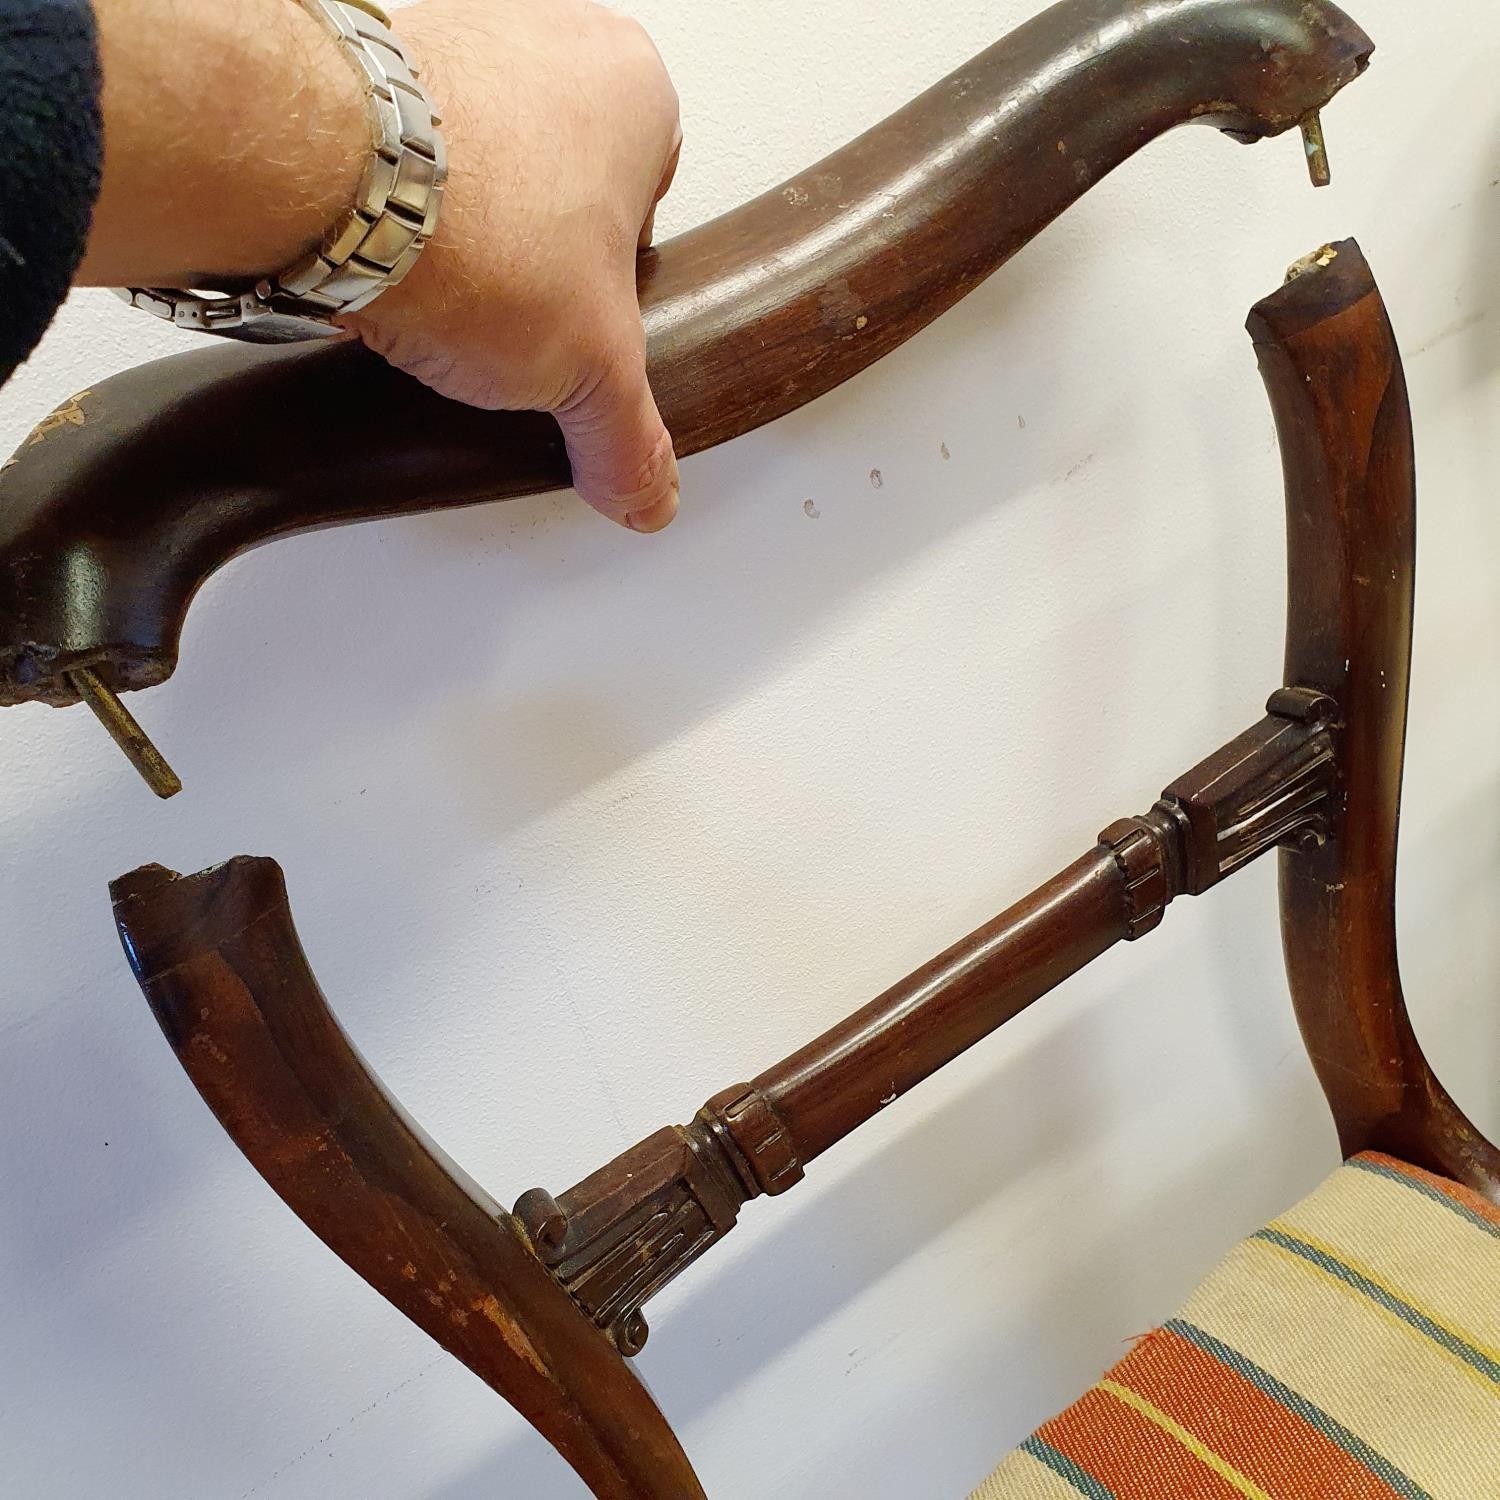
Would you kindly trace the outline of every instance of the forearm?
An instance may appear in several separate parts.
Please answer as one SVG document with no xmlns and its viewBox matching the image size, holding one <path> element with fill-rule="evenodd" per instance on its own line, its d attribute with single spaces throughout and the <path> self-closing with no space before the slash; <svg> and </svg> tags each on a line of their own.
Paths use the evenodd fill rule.
<svg viewBox="0 0 1500 1500">
<path fill-rule="evenodd" d="M 351 204 L 372 146 L 362 82 L 331 33 L 300 5 L 283 0 L 95 0 L 103 80 L 104 172 L 79 283 L 202 286 L 276 272 L 312 249 Z"/>
<path fill-rule="evenodd" d="M 676 95 L 650 38 L 634 23 L 592 0 L 424 0 L 399 12 L 394 30 L 440 109 L 447 176 L 435 232 L 405 276 L 338 321 L 382 356 L 451 398 L 490 408 L 545 410 L 557 414 L 579 493 L 610 517 L 638 531 L 659 531 L 676 513 L 678 478 L 672 446 L 649 388 L 636 286 L 636 247 L 648 238 L 652 209 L 670 183 L 681 139 Z M 232 292 L 296 265 L 351 214 L 376 137 L 364 80 L 331 31 L 295 0 L 94 0 L 103 78 L 104 180 L 78 282 Z"/>
</svg>

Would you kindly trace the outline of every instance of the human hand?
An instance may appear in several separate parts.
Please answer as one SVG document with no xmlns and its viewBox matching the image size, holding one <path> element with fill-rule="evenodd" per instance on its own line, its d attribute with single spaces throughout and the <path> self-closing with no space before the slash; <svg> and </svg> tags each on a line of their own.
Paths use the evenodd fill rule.
<svg viewBox="0 0 1500 1500">
<path fill-rule="evenodd" d="M 552 411 L 562 427 L 578 493 L 601 513 L 638 531 L 659 531 L 677 514 L 678 476 L 672 446 L 648 386 L 635 284 L 636 251 L 649 242 L 655 206 L 670 185 L 681 141 L 676 95 L 654 46 L 639 25 L 589 0 L 424 0 L 395 14 L 395 31 L 442 114 L 450 174 L 437 231 L 406 279 L 342 322 L 388 361 L 450 398 L 488 409 Z"/>
</svg>

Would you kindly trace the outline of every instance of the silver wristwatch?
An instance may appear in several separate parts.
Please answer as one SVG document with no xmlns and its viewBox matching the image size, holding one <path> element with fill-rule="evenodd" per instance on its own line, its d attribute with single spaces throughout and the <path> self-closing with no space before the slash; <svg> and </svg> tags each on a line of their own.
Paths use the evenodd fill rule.
<svg viewBox="0 0 1500 1500">
<path fill-rule="evenodd" d="M 301 4 L 337 34 L 368 80 L 375 150 L 362 178 L 355 206 L 332 229 L 317 252 L 242 291 L 213 295 L 185 289 L 132 287 L 115 289 L 129 304 L 186 328 L 260 342 L 272 342 L 334 333 L 335 316 L 359 310 L 408 273 L 435 230 L 446 176 L 446 156 L 432 102 L 410 66 L 384 12 L 369 0 L 300 0 Z"/>
</svg>

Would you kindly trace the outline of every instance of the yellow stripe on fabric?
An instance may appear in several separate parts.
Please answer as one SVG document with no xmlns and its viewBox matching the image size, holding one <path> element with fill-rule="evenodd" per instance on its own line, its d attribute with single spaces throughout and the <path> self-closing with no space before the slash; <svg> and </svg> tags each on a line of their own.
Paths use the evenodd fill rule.
<svg viewBox="0 0 1500 1500">
<path fill-rule="evenodd" d="M 1500 1420 L 1495 1388 L 1469 1375 L 1447 1352 L 1328 1277 L 1308 1275 L 1309 1268 L 1264 1240 L 1250 1239 L 1236 1248 L 1188 1299 L 1181 1316 L 1238 1351 L 1376 1449 L 1430 1495 L 1446 1500 L 1469 1500 L 1500 1495 L 1500 1445 L 1493 1440 Z"/>
<path fill-rule="evenodd" d="M 1308 1234 L 1297 1234 L 1281 1221 L 1272 1221 L 1258 1238 L 1281 1253 L 1289 1255 L 1312 1272 L 1332 1280 L 1345 1291 L 1431 1341 L 1475 1379 L 1500 1395 L 1500 1351 L 1481 1343 L 1464 1327 L 1451 1324 L 1353 1257 Z M 1267 1236 L 1279 1233 L 1305 1246 L 1334 1265 L 1322 1264 Z M 1366 1289 L 1354 1286 L 1339 1272 L 1344 1269 L 1369 1285 Z"/>
<path fill-rule="evenodd" d="M 1274 1225 L 1302 1239 L 1316 1239 L 1342 1258 L 1357 1257 L 1372 1277 L 1379 1278 L 1438 1321 L 1467 1329 L 1470 1343 L 1500 1345 L 1500 1237 L 1402 1182 L 1397 1176 L 1345 1166 L 1312 1196 L 1278 1217 Z"/>
<path fill-rule="evenodd" d="M 1108 1378 L 1098 1381 L 1098 1387 L 1145 1417 L 1165 1432 L 1233 1488 L 1251 1500 L 1273 1500 L 1270 1496 L 1203 1443 L 1194 1435 L 1140 1394 Z"/>
<path fill-rule="evenodd" d="M 1081 1500 L 1080 1492 L 1064 1478 L 1024 1449 L 1016 1449 L 969 1495 L 968 1500 Z"/>
</svg>

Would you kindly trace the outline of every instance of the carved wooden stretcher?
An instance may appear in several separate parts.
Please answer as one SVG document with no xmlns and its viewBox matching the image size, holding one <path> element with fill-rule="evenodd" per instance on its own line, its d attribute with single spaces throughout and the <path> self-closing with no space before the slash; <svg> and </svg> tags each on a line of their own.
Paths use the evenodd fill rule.
<svg viewBox="0 0 1500 1500">
<path fill-rule="evenodd" d="M 1500 1200 L 1500 1152 L 1473 1127 L 1431 1072 L 1408 1021 L 1395 956 L 1394 877 L 1412 613 L 1414 525 L 1413 437 L 1401 363 L 1384 306 L 1359 249 L 1351 240 L 1301 263 L 1286 286 L 1253 309 L 1249 325 L 1275 416 L 1285 465 L 1290 599 L 1284 679 L 1262 720 L 1170 786 L 1146 814 L 1110 824 L 1092 848 L 1060 874 L 815 1041 L 751 1080 L 715 1093 L 688 1125 L 661 1130 L 557 1197 L 533 1189 L 508 1214 L 459 1172 L 400 1111 L 340 1031 L 299 947 L 278 866 L 247 857 L 188 878 L 151 865 L 114 883 L 115 915 L 135 972 L 184 1068 L 225 1128 L 281 1197 L 346 1263 L 525 1414 L 601 1497 L 674 1500 L 703 1493 L 669 1426 L 626 1363 L 647 1337 L 642 1304 L 731 1230 L 746 1201 L 790 1190 L 823 1151 L 1114 944 L 1150 933 L 1175 896 L 1201 893 L 1274 847 L 1281 850 L 1281 919 L 1293 1003 L 1347 1154 L 1377 1149 Z"/>
<path fill-rule="evenodd" d="M 836 154 L 760 198 L 643 256 L 638 274 L 652 388 L 680 455 L 695 453 L 775 419 L 852 377 L 955 303 L 1122 161 L 1170 127 L 1200 121 L 1247 142 L 1305 126 L 1316 179 L 1324 170 L 1316 113 L 1365 67 L 1374 48 L 1362 31 L 1329 0 L 1062 0 Z M 261 347 L 227 345 L 170 357 L 103 382 L 70 403 L 68 421 L 44 423 L 0 474 L 0 704 L 90 702 L 164 795 L 177 787 L 111 694 L 159 684 L 173 672 L 185 613 L 204 579 L 243 549 L 299 530 L 533 493 L 567 484 L 566 459 L 555 424 L 544 415 L 482 412 L 445 401 L 354 344 Z M 305 435 L 282 419 L 287 410 L 317 411 Z"/>
</svg>

